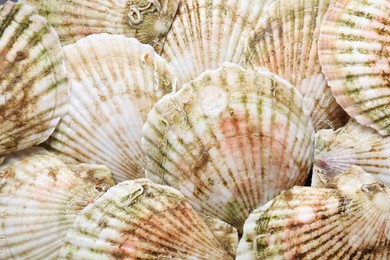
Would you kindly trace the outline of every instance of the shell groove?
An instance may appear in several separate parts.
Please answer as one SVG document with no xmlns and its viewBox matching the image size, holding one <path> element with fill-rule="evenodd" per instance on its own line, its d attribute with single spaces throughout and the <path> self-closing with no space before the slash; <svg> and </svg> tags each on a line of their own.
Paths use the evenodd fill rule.
<svg viewBox="0 0 390 260">
<path fill-rule="evenodd" d="M 65 241 L 67 231 L 71 228 L 74 220 L 79 213 L 85 206 L 103 193 L 107 189 L 114 184 L 110 172 L 107 167 L 94 165 L 76 165 L 71 168 L 67 166 L 53 155 L 41 148 L 30 148 L 6 157 L 0 168 L 0 253 L 0 259 L 57 259 L 61 247 Z"/>
<path fill-rule="evenodd" d="M 336 178 L 332 184 L 332 188 L 295 187 L 283 193 L 264 207 L 253 212 L 245 223 L 243 236 L 240 241 L 236 259 L 372 259 L 388 259 L 390 255 L 390 190 L 373 176 L 364 172 L 361 168 L 353 167 L 345 173 Z"/>
<path fill-rule="evenodd" d="M 253 30 L 261 17 L 264 9 L 268 7 L 273 0 L 228 0 L 224 1 L 220 0 L 184 0 L 168 34 L 163 48 L 162 55 L 170 64 L 176 72 L 178 77 L 179 83 L 183 84 L 192 80 L 208 69 L 216 69 L 225 61 L 237 63 L 241 60 L 244 50 L 245 42 L 251 30 Z"/>
<path fill-rule="evenodd" d="M 144 176 L 142 169 L 143 157 L 141 145 L 141 130 L 148 113 L 158 99 L 167 93 L 171 92 L 175 85 L 172 71 L 164 60 L 154 52 L 152 47 L 142 44 L 135 39 L 116 35 L 100 34 L 90 36 L 64 48 L 65 57 L 71 83 L 70 109 L 67 115 L 63 117 L 55 131 L 48 141 L 48 145 L 66 162 L 75 162 L 96 163 L 106 165 L 112 171 L 115 181 L 120 181 Z"/>
<path fill-rule="evenodd" d="M 171 25 L 179 6 L 180 0 L 98 0 L 91 1 L 85 0 L 43 0 L 21 0 L 35 6 L 40 14 L 46 17 L 59 34 L 60 40 L 63 45 L 73 44 L 73 43 L 92 34 L 99 34 L 103 33 L 116 34 L 136 38 L 143 43 L 147 43 L 159 49 Z"/>
<path fill-rule="evenodd" d="M 42 16 L 37 15 L 32 7 L 9 1 L 0 6 L 0 156 L 27 148 L 45 141 L 54 130 L 61 116 L 66 113 L 69 90 L 69 86 L 65 70 L 63 54 L 56 33 Z"/>
<path fill-rule="evenodd" d="M 77 218 L 72 228 L 67 235 L 67 241 L 61 250 L 60 259 L 83 259 L 87 258 L 122 259 L 126 258 L 149 259 L 233 259 L 219 243 L 202 219 L 188 203 L 183 195 L 173 188 L 156 184 L 145 178 L 120 183 L 109 190 L 100 198 L 85 208 Z"/>
<path fill-rule="evenodd" d="M 317 43 L 318 44 L 319 29 L 325 13 L 332 1 L 333 0 L 277 0 L 268 9 L 265 17 L 254 32 L 250 36 L 247 43 L 245 54 L 245 64 L 250 68 L 265 67 L 276 74 L 287 80 L 299 89 L 303 95 L 305 102 L 311 113 L 316 129 L 329 128 L 337 128 L 342 126 L 348 121 L 348 116 L 337 103 L 321 71 L 321 67 L 319 63 Z"/>
<path fill-rule="evenodd" d="M 389 78 L 390 70 L 389 63 L 390 57 L 389 38 L 390 28 L 390 1 L 386 0 L 337 0 L 329 9 L 322 24 L 319 42 L 319 55 L 324 74 L 338 103 L 348 114 L 362 124 L 374 128 L 382 135 L 390 135 L 390 95 Z"/>
<path fill-rule="evenodd" d="M 322 130 L 316 133 L 315 150 L 315 163 L 316 169 L 313 175 L 313 183 L 317 183 L 318 185 L 325 184 L 355 165 L 360 167 L 369 173 L 374 174 L 376 178 L 390 187 L 390 137 L 383 137 L 373 129 L 358 124 L 355 120 L 351 119 L 346 125 L 336 131 L 328 130 Z"/>
<path fill-rule="evenodd" d="M 313 159 L 314 145 L 314 130 L 310 117 L 299 92 L 287 82 L 267 71 L 261 72 L 246 70 L 237 65 L 225 63 L 219 69 L 205 72 L 195 80 L 186 84 L 177 93 L 165 96 L 152 109 L 144 126 L 142 144 L 147 160 L 145 168 L 147 177 L 158 183 L 166 184 L 180 190 L 198 211 L 220 219 L 236 227 L 240 232 L 243 224 L 251 210 L 268 201 L 284 190 L 295 185 L 303 185 Z"/>
</svg>

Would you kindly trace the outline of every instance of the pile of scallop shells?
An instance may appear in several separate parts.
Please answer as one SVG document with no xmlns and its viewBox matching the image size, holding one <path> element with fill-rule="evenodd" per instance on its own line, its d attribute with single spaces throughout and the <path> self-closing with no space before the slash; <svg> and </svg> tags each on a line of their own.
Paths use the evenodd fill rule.
<svg viewBox="0 0 390 260">
<path fill-rule="evenodd" d="M 390 0 L 52 0 L 22 0 L 16 3 L 7 0 L 0 9 L 0 259 L 336 259 L 390 259 Z"/>
</svg>

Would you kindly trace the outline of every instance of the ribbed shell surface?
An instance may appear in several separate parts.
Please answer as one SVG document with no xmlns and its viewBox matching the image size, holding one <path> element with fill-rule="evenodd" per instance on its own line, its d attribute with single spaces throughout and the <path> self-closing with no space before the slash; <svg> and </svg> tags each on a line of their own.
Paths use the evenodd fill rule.
<svg viewBox="0 0 390 260">
<path fill-rule="evenodd" d="M 82 209 L 114 184 L 108 169 L 102 166 L 76 165 L 71 169 L 53 155 L 41 148 L 30 148 L 6 157 L 0 169 L 0 259 L 57 259 L 61 247 L 65 241 L 67 231 L 71 228 L 74 220 Z"/>
<path fill-rule="evenodd" d="M 237 63 L 241 60 L 244 52 L 245 42 L 250 32 L 254 29 L 262 15 L 264 9 L 268 7 L 273 0 L 184 0 L 168 34 L 163 49 L 162 56 L 170 63 L 177 73 L 178 79 L 180 84 L 186 83 L 194 79 L 208 69 L 216 69 L 225 61 Z"/>
<path fill-rule="evenodd" d="M 33 8 L 29 6 L 8 1 L 0 7 L 0 156 L 26 148 L 44 142 L 54 130 L 61 116 L 66 114 L 69 91 L 69 86 L 66 75 L 62 50 L 55 32 L 43 17 L 37 15 Z"/>
<path fill-rule="evenodd" d="M 144 176 L 142 169 L 143 161 L 143 155 L 141 145 L 141 130 L 148 113 L 158 99 L 174 89 L 173 73 L 165 61 L 157 55 L 151 46 L 142 44 L 135 39 L 117 35 L 100 34 L 86 37 L 75 44 L 64 47 L 64 53 L 71 83 L 71 89 L 70 106 L 68 114 L 64 116 L 48 142 L 49 146 L 64 160 L 68 162 L 75 162 L 96 163 L 106 165 L 112 171 L 115 182 Z"/>
<path fill-rule="evenodd" d="M 390 135 L 390 94 L 389 79 L 390 69 L 389 65 L 390 53 L 390 0 L 338 0 L 329 9 L 322 24 L 319 42 L 319 55 L 324 74 L 338 103 L 348 114 L 362 124 L 373 128 L 383 135 Z"/>
<path fill-rule="evenodd" d="M 369 173 L 374 174 L 376 178 L 390 187 L 390 137 L 383 137 L 373 129 L 363 126 L 352 119 L 346 125 L 336 131 L 328 130 L 322 130 L 316 133 L 315 164 L 317 169 L 312 177 L 323 183 L 327 183 L 353 166 L 359 166 Z"/>
<path fill-rule="evenodd" d="M 48 19 L 59 35 L 61 43 L 65 45 L 71 44 L 89 35 L 102 33 L 117 34 L 129 37 L 135 37 L 143 43 L 147 43 L 161 50 L 161 45 L 171 25 L 181 0 L 93 0 L 95 1 L 83 0 L 21 0 L 35 6 L 40 14 Z"/>
<path fill-rule="evenodd" d="M 219 243 L 202 219 L 188 203 L 183 195 L 173 188 L 156 184 L 146 179 L 139 179 L 131 181 L 125 181 L 115 186 L 92 204 L 85 208 L 77 218 L 72 229 L 67 235 L 67 241 L 61 250 L 60 259 L 172 259 L 232 259 Z"/>
<path fill-rule="evenodd" d="M 314 144 L 314 130 L 308 110 L 304 106 L 302 96 L 292 85 L 273 74 L 267 71 L 258 72 L 244 69 L 237 65 L 224 63 L 219 69 L 205 72 L 195 80 L 186 84 L 177 93 L 163 97 L 155 106 L 149 114 L 148 119 L 144 126 L 142 144 L 147 160 L 145 168 L 147 177 L 158 183 L 166 184 L 180 190 L 198 211 L 220 219 L 234 226 L 240 231 L 245 220 L 251 211 L 274 197 L 284 190 L 296 185 L 303 185 L 313 160 Z"/>
<path fill-rule="evenodd" d="M 264 208 L 254 211 L 247 220 L 244 227 L 244 235 L 240 241 L 237 256 L 237 260 L 262 259 L 389 259 L 390 255 L 390 190 L 382 183 L 369 174 L 356 167 L 338 177 L 333 184 L 332 188 L 295 187 L 277 197 Z"/>
<path fill-rule="evenodd" d="M 344 125 L 348 119 L 347 115 L 337 103 L 321 71 L 318 55 L 318 39 L 320 26 L 326 11 L 333 0 L 277 0 L 266 10 L 266 15 L 256 30 L 250 36 L 247 44 L 244 58 L 247 66 L 252 68 L 265 67 L 276 74 L 287 80 L 300 90 L 304 97 L 305 102 L 311 113 L 316 129 L 329 128 L 337 128 Z"/>
</svg>

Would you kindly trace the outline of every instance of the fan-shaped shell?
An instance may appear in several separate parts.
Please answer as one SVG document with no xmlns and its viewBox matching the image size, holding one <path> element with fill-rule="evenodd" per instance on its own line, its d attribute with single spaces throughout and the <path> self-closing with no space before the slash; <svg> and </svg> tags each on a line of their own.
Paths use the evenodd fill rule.
<svg viewBox="0 0 390 260">
<path fill-rule="evenodd" d="M 60 155 L 62 159 L 68 162 L 91 162 L 105 165 L 113 172 L 114 180 L 119 181 L 144 176 L 142 169 L 143 159 L 141 144 L 141 130 L 148 113 L 158 99 L 167 93 L 171 92 L 173 87 L 173 73 L 165 61 L 155 53 L 152 47 L 145 45 L 134 39 L 116 35 L 102 34 L 89 36 L 75 44 L 64 47 L 64 52 L 71 82 L 71 89 L 70 106 L 68 114 L 63 117 L 48 143 L 50 147 Z"/>
<path fill-rule="evenodd" d="M 361 168 L 355 167 L 335 179 L 332 188 L 295 187 L 278 196 L 264 208 L 254 211 L 245 223 L 243 236 L 240 241 L 236 259 L 372 259 L 389 259 L 390 255 L 390 190 L 372 175 L 365 173 Z"/>
<path fill-rule="evenodd" d="M 109 190 L 104 195 L 84 209 L 75 222 L 72 229 L 67 233 L 67 241 L 61 250 L 60 259 L 102 258 L 109 259 L 128 258 L 159 259 L 233 259 L 219 243 L 202 219 L 188 203 L 183 195 L 175 189 L 165 186 L 157 185 L 146 179 L 139 179 L 120 183 Z"/>
<path fill-rule="evenodd" d="M 159 100 L 150 113 L 144 126 L 142 144 L 147 158 L 146 171 L 147 177 L 158 183 L 166 184 L 180 190 L 197 210 L 220 219 L 234 226 L 240 231 L 245 220 L 251 211 L 290 187 L 303 184 L 313 159 L 314 145 L 314 130 L 308 111 L 304 106 L 301 94 L 292 85 L 273 74 L 267 71 L 258 72 L 244 69 L 237 65 L 225 63 L 219 69 L 205 72 L 195 80 L 185 84 L 181 90 L 174 94 L 168 95 Z"/>
<path fill-rule="evenodd" d="M 56 34 L 44 18 L 36 14 L 32 7 L 9 1 L 0 6 L 0 156 L 26 148 L 44 142 L 54 130 L 61 116 L 66 113 L 69 90 L 69 86 L 66 75 L 62 51 Z"/>
<path fill-rule="evenodd" d="M 390 28 L 390 1 L 386 0 L 337 0 L 329 9 L 322 24 L 319 45 L 319 55 L 324 74 L 338 103 L 348 114 L 362 124 L 373 128 L 383 135 L 390 135 L 390 95 L 389 78 L 390 70 L 389 63 L 390 57 L 389 38 Z"/>
<path fill-rule="evenodd" d="M 346 114 L 337 103 L 332 94 L 323 74 L 322 74 L 317 52 L 319 29 L 324 15 L 332 0 L 277 0 L 268 9 L 265 17 L 254 32 L 250 36 L 246 47 L 245 58 L 245 64 L 250 68 L 265 67 L 274 73 L 289 81 L 300 90 L 304 97 L 305 102 L 311 113 L 316 129 L 327 128 L 337 128 L 344 125 L 348 119 Z"/>
<path fill-rule="evenodd" d="M 316 138 L 315 161 L 316 169 L 313 178 L 315 179 L 313 183 L 327 183 L 350 168 L 355 165 L 361 167 L 366 171 L 374 175 L 381 181 L 390 187 L 390 137 L 383 137 L 373 129 L 358 124 L 355 120 L 351 119 L 346 125 L 336 131 L 328 130 L 322 130 L 316 133 Z"/>
<path fill-rule="evenodd" d="M 208 69 L 216 69 L 225 61 L 236 63 L 240 61 L 243 55 L 246 40 L 249 34 L 255 27 L 259 20 L 264 9 L 268 7 L 272 0 L 184 0 L 168 34 L 163 48 L 162 55 L 170 64 L 176 72 L 178 77 L 179 83 L 183 84 L 192 80 Z"/>
<path fill-rule="evenodd" d="M 56 259 L 65 240 L 67 231 L 71 228 L 76 215 L 89 203 L 99 196 L 114 183 L 107 167 L 92 165 L 75 165 L 71 169 L 53 155 L 41 148 L 30 148 L 4 158 L 4 162 L 0 167 L 0 236 L 0 259 Z"/>
<path fill-rule="evenodd" d="M 171 25 L 179 6 L 180 0 L 98 0 L 91 1 L 85 0 L 22 0 L 36 7 L 40 14 L 46 17 L 59 34 L 60 40 L 63 45 L 71 44 L 91 34 L 97 34 L 106 33 L 123 35 L 129 37 L 135 37 L 143 43 L 147 43 L 160 48 L 163 41 Z"/>
</svg>

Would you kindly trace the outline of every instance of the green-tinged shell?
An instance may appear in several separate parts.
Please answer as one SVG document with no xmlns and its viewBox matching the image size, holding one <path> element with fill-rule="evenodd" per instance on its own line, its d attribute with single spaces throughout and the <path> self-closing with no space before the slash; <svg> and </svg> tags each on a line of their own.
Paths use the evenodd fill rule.
<svg viewBox="0 0 390 260">
<path fill-rule="evenodd" d="M 139 179 L 131 181 L 125 181 L 108 190 L 104 195 L 84 209 L 75 221 L 73 227 L 67 234 L 67 241 L 61 250 L 60 259 L 127 259 L 131 258 L 144 259 L 233 259 L 219 242 L 203 220 L 187 202 L 184 196 L 173 188 L 156 184 L 146 179 Z"/>
<path fill-rule="evenodd" d="M 77 162 L 105 164 L 112 172 L 115 182 L 143 177 L 143 154 L 141 146 L 141 131 L 147 115 L 159 98 L 175 90 L 175 81 L 172 70 L 164 60 L 149 45 L 141 44 L 138 40 L 119 35 L 100 34 L 89 36 L 71 45 L 64 47 L 64 54 L 71 84 L 71 91 L 69 111 L 61 120 L 48 142 L 51 149 L 66 162 L 72 163 Z"/>
<path fill-rule="evenodd" d="M 314 144 L 314 128 L 308 111 L 304 106 L 301 94 L 292 85 L 268 71 L 261 72 L 244 69 L 237 65 L 225 63 L 219 69 L 205 72 L 195 80 L 186 84 L 177 92 L 166 96 L 159 100 L 149 114 L 143 129 L 142 145 L 147 161 L 145 168 L 147 177 L 158 183 L 169 185 L 181 191 L 198 211 L 220 219 L 234 226 L 240 231 L 245 220 L 251 211 L 274 197 L 284 190 L 296 185 L 303 185 L 313 160 Z"/>
<path fill-rule="evenodd" d="M 316 133 L 315 166 L 312 183 L 316 185 L 326 184 L 353 166 L 359 166 L 369 173 L 374 174 L 376 178 L 390 187 L 390 137 L 384 137 L 372 129 L 358 124 L 355 120 L 351 119 L 346 125 L 336 131 L 328 130 L 322 130 Z"/>
<path fill-rule="evenodd" d="M 390 40 L 390 0 L 338 0 L 328 9 L 321 28 L 319 43 L 319 55 L 324 74 L 338 103 L 347 113 L 361 124 L 375 129 L 382 135 L 390 135 L 390 89 L 389 85 L 390 75 L 390 50 L 389 46 Z"/>
<path fill-rule="evenodd" d="M 183 0 L 177 15 L 168 34 L 163 48 L 162 55 L 170 64 L 176 72 L 180 85 L 188 82 L 194 79 L 206 70 L 213 69 L 217 69 L 224 61 L 237 63 L 241 60 L 244 53 L 245 42 L 249 34 L 255 27 L 261 18 L 263 11 L 275 0 Z"/>
<path fill-rule="evenodd" d="M 320 26 L 326 11 L 333 0 L 276 0 L 267 10 L 266 15 L 253 33 L 249 37 L 245 53 L 245 64 L 250 68 L 265 67 L 276 74 L 287 80 L 299 89 L 303 95 L 306 104 L 311 113 L 316 129 L 329 128 L 337 128 L 344 125 L 348 119 L 347 114 L 343 111 L 334 98 L 322 72 L 318 56 L 318 39 Z"/>
<path fill-rule="evenodd" d="M 95 165 L 76 165 L 69 167 L 53 155 L 42 148 L 30 148 L 6 157 L 0 168 L 0 259 L 57 259 L 61 247 L 65 241 L 67 231 L 71 228 L 74 220 L 82 209 L 107 190 L 110 186 L 114 185 L 110 172 L 107 167 Z"/>
<path fill-rule="evenodd" d="M 59 35 L 61 43 L 64 45 L 71 44 L 89 35 L 105 33 L 122 35 L 136 38 L 143 43 L 149 44 L 161 50 L 163 41 L 171 25 L 179 6 L 180 0 L 96 0 L 92 1 L 84 0 L 21 0 L 35 6 L 40 14 L 47 18 Z"/>
<path fill-rule="evenodd" d="M 22 4 L 7 1 L 4 5 L 0 5 L 0 156 L 27 148 L 45 141 L 54 130 L 61 116 L 66 114 L 69 91 L 69 85 L 66 75 L 62 51 L 56 33 L 43 17 L 37 15 L 32 7 Z"/>
<path fill-rule="evenodd" d="M 238 234 L 237 229 L 230 225 L 216 218 L 211 217 L 201 213 L 198 213 L 212 232 L 219 242 L 226 250 L 230 255 L 235 256 L 238 244 Z"/>
<path fill-rule="evenodd" d="M 337 177 L 330 188 L 296 187 L 283 193 L 264 207 L 253 212 L 245 223 L 243 236 L 240 241 L 237 256 L 237 260 L 262 259 L 390 259 L 390 190 L 372 175 L 365 173 L 360 167 L 354 167 Z"/>
</svg>

